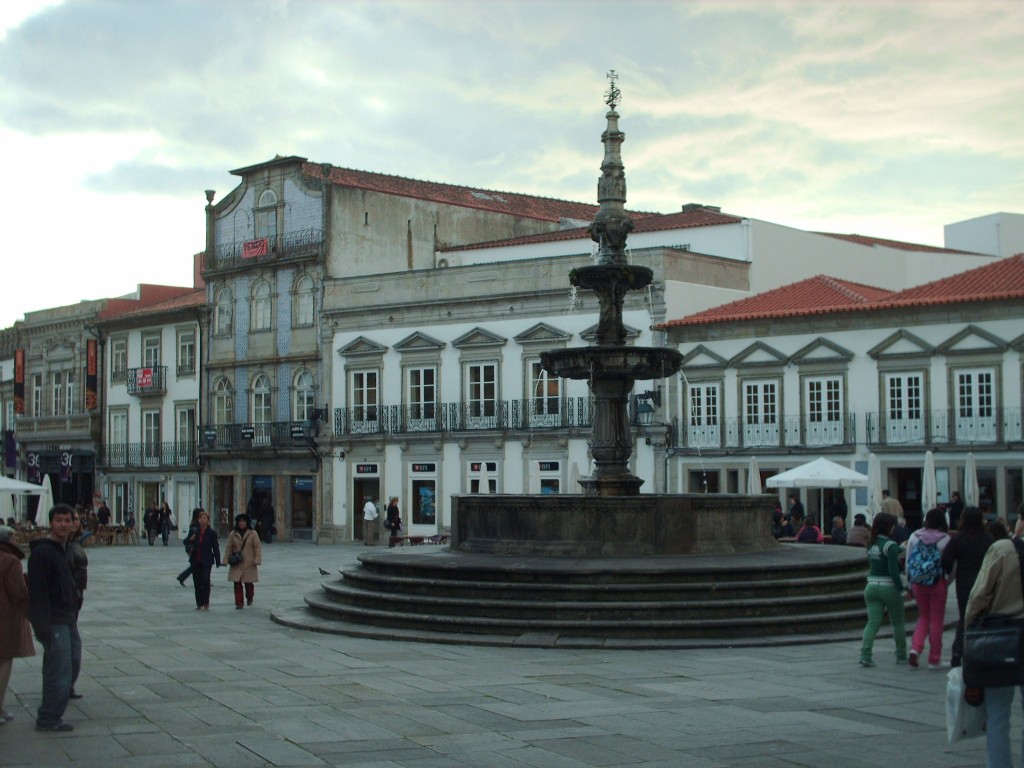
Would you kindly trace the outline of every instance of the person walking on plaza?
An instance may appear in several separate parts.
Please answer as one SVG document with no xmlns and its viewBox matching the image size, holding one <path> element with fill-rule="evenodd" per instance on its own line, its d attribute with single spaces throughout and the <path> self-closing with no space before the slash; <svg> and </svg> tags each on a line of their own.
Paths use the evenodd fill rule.
<svg viewBox="0 0 1024 768">
<path fill-rule="evenodd" d="M 390 534 L 390 539 L 389 546 L 394 548 L 394 539 L 400 536 L 402 528 L 401 515 L 398 503 L 399 500 L 397 496 L 391 496 L 386 511 L 385 528 L 389 530 Z"/>
<path fill-rule="evenodd" d="M 942 565 L 942 552 L 950 541 L 944 512 L 936 507 L 927 512 L 923 527 L 912 533 L 907 543 L 906 556 L 906 573 L 918 610 L 918 617 L 913 634 L 908 662 L 911 667 L 917 667 L 926 636 L 929 642 L 928 669 L 941 669 L 942 642 L 947 594 L 947 580 Z"/>
<path fill-rule="evenodd" d="M 803 520 L 805 516 L 805 509 L 797 494 L 793 493 L 789 497 L 788 517 L 795 531 L 799 531 L 803 524 Z"/>
<path fill-rule="evenodd" d="M 24 558 L 24 552 L 13 543 L 14 529 L 7 526 L 0 526 L 0 726 L 10 721 L 14 717 L 5 707 L 5 698 L 15 658 L 35 656 L 35 651 L 29 621 L 29 602 L 27 585 L 21 562 Z"/>
<path fill-rule="evenodd" d="M 882 500 L 880 504 L 881 511 L 891 515 L 895 518 L 898 519 L 904 516 L 904 511 L 902 506 L 899 501 L 891 496 L 889 490 L 885 489 L 882 492 Z"/>
<path fill-rule="evenodd" d="M 260 505 L 259 512 L 259 519 L 262 532 L 262 540 L 269 544 L 273 543 L 273 537 L 276 532 L 276 512 L 269 498 L 265 496 Z"/>
<path fill-rule="evenodd" d="M 1001 614 L 1012 619 L 1024 619 L 1024 589 L 1022 585 L 1021 562 L 1024 557 L 1024 542 L 1012 539 L 1003 539 L 993 543 L 986 552 L 976 580 L 971 590 L 965 615 L 965 622 L 968 627 L 987 614 Z M 1012 768 L 1014 762 L 1011 754 L 1010 735 L 1011 707 L 1017 685 L 985 687 L 984 699 L 987 710 L 986 732 L 987 768 Z M 1022 703 L 1024 705 L 1024 686 L 1020 686 Z M 964 509 L 964 523 L 970 509 Z M 1020 756 L 1024 762 L 1024 744 Z"/>
<path fill-rule="evenodd" d="M 184 538 L 183 545 L 185 549 L 189 564 L 176 578 L 179 584 L 183 587 L 185 586 L 185 580 L 193 574 L 192 553 L 195 547 L 195 534 L 199 527 L 198 520 L 199 513 L 203 512 L 202 508 L 195 508 L 192 513 L 188 534 Z"/>
<path fill-rule="evenodd" d="M 379 514 L 376 506 L 373 497 L 368 497 L 363 508 L 363 524 L 364 544 L 368 546 L 372 546 L 376 545 L 378 532 L 379 520 Z"/>
<path fill-rule="evenodd" d="M 164 547 L 168 546 L 170 532 L 177 529 L 176 521 L 174 517 L 173 512 L 165 500 L 161 504 L 158 513 L 158 528 Z"/>
<path fill-rule="evenodd" d="M 890 514 L 882 512 L 874 517 L 867 549 L 869 568 L 864 595 L 868 616 L 868 620 L 864 630 L 859 663 L 866 668 L 875 666 L 873 655 L 874 640 L 881 625 L 885 612 L 889 613 L 896 646 L 896 663 L 901 664 L 907 661 L 907 647 L 905 627 L 904 589 L 900 569 L 901 547 L 889 538 L 896 523 L 896 518 Z"/>
<path fill-rule="evenodd" d="M 73 730 L 73 726 L 62 719 L 68 703 L 72 682 L 73 666 L 81 663 L 81 640 L 75 623 L 78 607 L 78 593 L 67 557 L 66 544 L 73 528 L 73 509 L 65 504 L 58 504 L 49 511 L 50 532 L 48 537 L 31 542 L 28 566 L 28 584 L 30 619 L 35 637 L 43 646 L 42 682 L 42 700 L 37 711 L 36 730 L 51 732 L 64 732 Z"/>
<path fill-rule="evenodd" d="M 146 533 L 149 546 L 154 546 L 155 541 L 160 529 L 160 514 L 155 505 L 152 504 L 146 508 L 143 517 L 143 525 Z"/>
<path fill-rule="evenodd" d="M 258 579 L 258 566 L 262 565 L 262 551 L 258 534 L 251 529 L 250 520 L 247 514 L 238 514 L 235 519 L 235 527 L 228 536 L 225 554 L 227 561 L 230 566 L 228 580 L 234 582 L 234 597 L 236 609 L 243 609 L 243 586 L 245 603 L 251 606 L 254 598 L 254 587 Z"/>
<path fill-rule="evenodd" d="M 208 513 L 200 508 L 196 519 L 197 528 L 193 538 L 193 547 L 190 555 L 190 559 L 196 604 L 196 610 L 209 610 L 211 586 L 211 574 L 214 563 L 218 567 L 222 566 L 221 555 L 217 533 L 210 525 L 210 519 Z"/>
<path fill-rule="evenodd" d="M 83 510 L 79 507 L 75 507 L 73 515 L 73 529 L 68 538 L 66 549 L 68 562 L 77 591 L 77 606 L 75 620 L 75 625 L 77 628 L 79 615 L 84 602 L 84 594 L 88 585 L 88 557 L 82 543 L 83 519 Z M 74 699 L 82 698 L 82 694 L 75 692 L 75 684 L 80 674 L 81 666 L 81 660 L 80 655 L 77 661 L 73 658 L 72 681 L 69 698 Z"/>
<path fill-rule="evenodd" d="M 979 507 L 965 507 L 961 516 L 959 528 L 943 551 L 943 569 L 954 580 L 959 616 L 951 653 L 951 665 L 957 667 L 961 665 L 962 659 L 966 608 L 971 591 L 982 565 L 986 553 L 993 542 L 993 538 L 985 528 L 983 516 Z"/>
<path fill-rule="evenodd" d="M 949 519 L 948 523 L 950 531 L 955 531 L 959 529 L 960 523 L 965 506 L 963 499 L 958 491 L 951 492 L 951 500 L 948 509 L 948 513 Z"/>
</svg>

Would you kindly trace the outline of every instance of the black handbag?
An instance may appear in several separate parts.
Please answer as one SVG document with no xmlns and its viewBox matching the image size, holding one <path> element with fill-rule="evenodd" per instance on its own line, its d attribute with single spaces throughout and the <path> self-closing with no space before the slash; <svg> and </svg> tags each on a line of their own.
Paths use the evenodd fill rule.
<svg viewBox="0 0 1024 768">
<path fill-rule="evenodd" d="M 242 561 L 243 557 L 241 551 L 233 551 L 228 558 L 228 564 L 231 566 L 239 565 Z"/>
<path fill-rule="evenodd" d="M 964 631 L 963 678 L 967 687 L 994 687 L 1024 685 L 1024 620 L 1011 618 L 1001 614 L 989 614 Z M 1024 595 L 1024 544 L 1015 539 L 1014 544 L 1020 561 L 1022 595 Z"/>
</svg>

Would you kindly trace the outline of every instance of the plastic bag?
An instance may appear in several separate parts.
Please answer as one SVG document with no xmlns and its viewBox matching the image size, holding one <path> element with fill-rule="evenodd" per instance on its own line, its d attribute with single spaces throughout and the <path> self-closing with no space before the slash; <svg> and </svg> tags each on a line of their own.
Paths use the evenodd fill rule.
<svg viewBox="0 0 1024 768">
<path fill-rule="evenodd" d="M 980 737 L 986 735 L 986 705 L 973 706 L 967 703 L 965 697 L 966 686 L 964 685 L 961 667 L 954 667 L 949 671 L 947 679 L 946 706 L 947 736 L 950 743 L 964 739 Z"/>
</svg>

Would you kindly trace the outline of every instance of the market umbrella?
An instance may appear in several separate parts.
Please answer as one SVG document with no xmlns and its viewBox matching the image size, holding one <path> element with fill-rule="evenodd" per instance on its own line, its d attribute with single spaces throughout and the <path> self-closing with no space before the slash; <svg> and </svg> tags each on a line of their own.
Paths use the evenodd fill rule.
<svg viewBox="0 0 1024 768">
<path fill-rule="evenodd" d="M 43 492 L 41 486 L 34 484 L 20 481 L 10 478 L 0 476 L 0 492 L 7 494 L 24 495 L 37 495 Z"/>
<path fill-rule="evenodd" d="M 922 514 L 926 515 L 931 509 L 935 508 L 937 500 L 937 488 L 934 456 L 932 451 L 927 451 L 925 455 L 922 483 Z"/>
<path fill-rule="evenodd" d="M 0 522 L 6 523 L 7 519 L 15 517 L 15 514 L 13 500 L 11 494 L 4 492 L 0 492 Z"/>
<path fill-rule="evenodd" d="M 964 472 L 964 501 L 966 506 L 978 506 L 980 498 L 980 490 L 977 475 L 976 461 L 972 451 L 967 454 Z"/>
<path fill-rule="evenodd" d="M 869 454 L 868 469 L 868 482 L 867 486 L 868 492 L 867 501 L 868 515 L 869 521 L 881 510 L 882 492 L 882 482 L 880 462 L 876 454 Z"/>
<path fill-rule="evenodd" d="M 758 495 L 763 493 L 761 482 L 758 460 L 756 456 L 751 456 L 749 462 L 747 482 L 747 493 L 753 495 Z"/>
<path fill-rule="evenodd" d="M 568 478 L 568 488 L 567 492 L 571 494 L 575 494 L 580 492 L 579 479 L 579 470 L 578 463 L 574 461 L 570 466 Z"/>
<path fill-rule="evenodd" d="M 479 493 L 484 494 L 491 494 L 490 485 L 490 476 L 488 464 L 486 461 L 481 463 L 481 472 L 479 480 Z"/>
<path fill-rule="evenodd" d="M 824 458 L 820 458 L 777 475 L 767 478 L 766 485 L 770 488 L 835 488 L 862 487 L 868 485 L 868 476 Z M 823 495 L 820 495 L 820 522 L 824 525 L 824 506 Z"/>
<path fill-rule="evenodd" d="M 54 505 L 53 495 L 51 483 L 49 475 L 44 474 L 41 486 L 42 490 L 40 496 L 36 514 L 36 525 L 42 526 L 48 524 L 48 517 L 49 511 Z"/>
</svg>

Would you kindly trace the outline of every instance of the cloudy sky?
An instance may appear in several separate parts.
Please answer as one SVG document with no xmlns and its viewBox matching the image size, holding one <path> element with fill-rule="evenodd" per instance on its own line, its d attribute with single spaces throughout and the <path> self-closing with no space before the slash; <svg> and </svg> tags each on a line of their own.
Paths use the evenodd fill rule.
<svg viewBox="0 0 1024 768">
<path fill-rule="evenodd" d="M 943 224 L 998 211 L 1024 212 L 1024 2 L 727 2 L 574 0 L 265 1 L 11 0 L 0 7 L 0 130 L 6 178 L 0 188 L 5 240 L 0 328 L 29 311 L 131 292 L 139 282 L 190 285 L 191 256 L 204 246 L 204 188 L 225 195 L 237 182 L 227 171 L 283 155 L 417 178 L 585 201 L 595 200 L 607 69 L 619 71 L 630 208 L 668 212 L 689 201 L 718 205 L 728 212 L 804 228 L 871 235 L 941 245 Z"/>
</svg>

